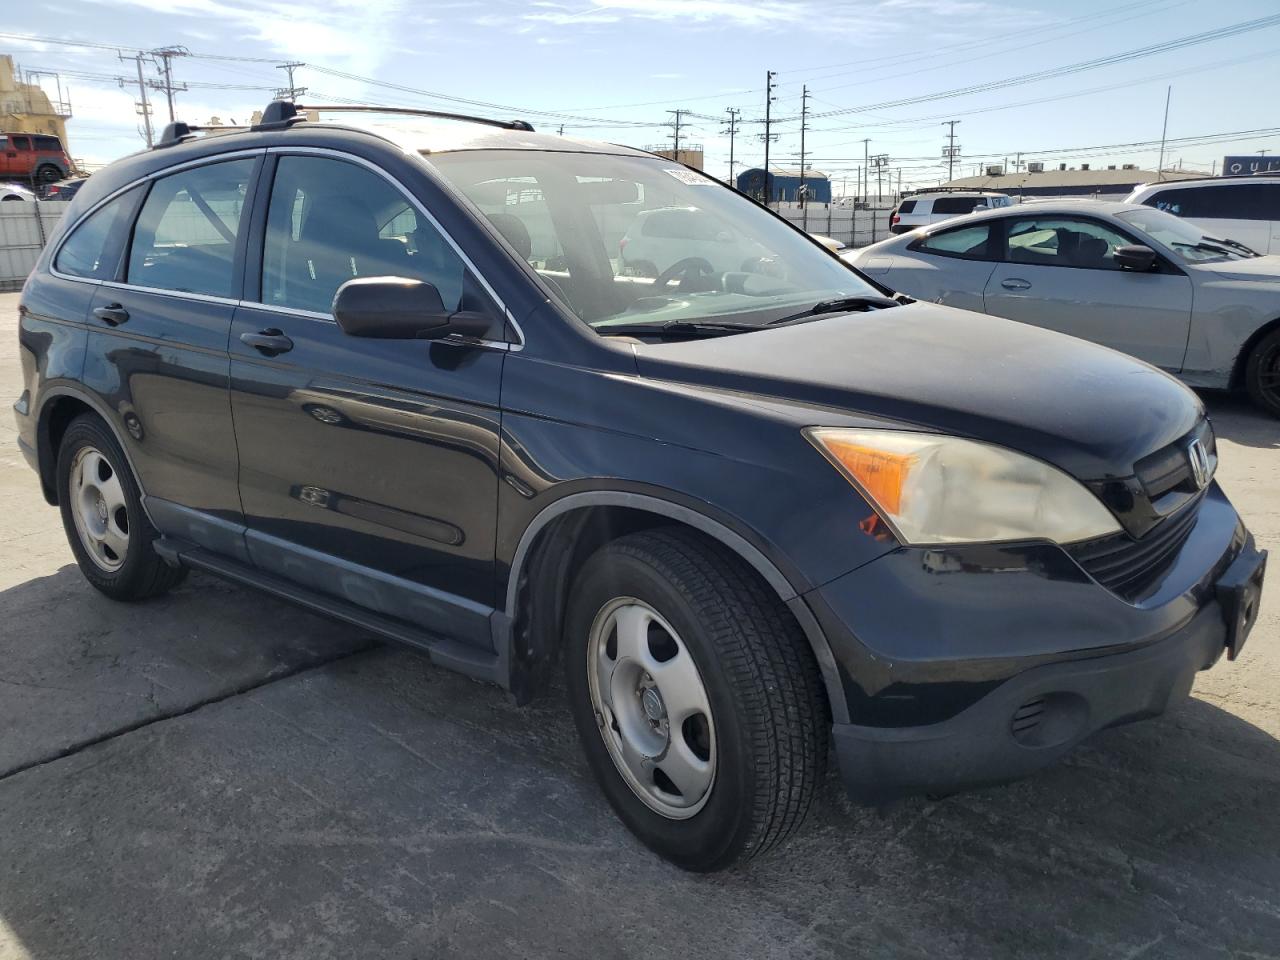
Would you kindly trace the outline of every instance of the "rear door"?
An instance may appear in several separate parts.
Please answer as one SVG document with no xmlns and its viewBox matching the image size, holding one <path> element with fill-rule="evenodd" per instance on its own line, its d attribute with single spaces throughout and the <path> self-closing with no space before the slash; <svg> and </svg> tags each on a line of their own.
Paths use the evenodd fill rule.
<svg viewBox="0 0 1280 960">
<path fill-rule="evenodd" d="M 1093 218 L 1046 215 L 1009 217 L 994 221 L 1002 226 L 1001 256 L 986 284 L 984 298 L 986 312 L 1086 339 L 1124 352 L 1171 371 L 1180 371 L 1185 354 L 1192 307 L 1192 284 L 1179 268 L 1163 260 L 1157 272 L 1139 273 L 1123 269 L 1113 260 L 1116 247 L 1138 242 L 1106 223 Z"/>
<path fill-rule="evenodd" d="M 442 635 L 491 649 L 488 619 L 494 600 L 500 380 L 507 343 L 368 339 L 344 335 L 330 309 L 338 286 L 354 277 L 397 276 L 431 281 L 447 306 L 502 314 L 477 277 L 425 207 L 370 164 L 334 152 L 292 153 L 274 153 L 274 180 L 253 251 L 261 253 L 261 280 L 254 269 L 232 329 L 232 404 L 240 457 L 240 488 L 252 561 L 267 573 Z M 262 335 L 276 338 L 279 349 L 254 346 Z"/>
<path fill-rule="evenodd" d="M 8 147 L 5 153 L 9 164 L 7 175 L 22 179 L 30 179 L 34 168 L 33 164 L 35 155 L 32 150 L 31 139 L 30 135 L 16 134 L 8 134 Z"/>
<path fill-rule="evenodd" d="M 88 319 L 91 331 L 83 379 L 122 418 L 123 435 L 146 497 L 148 512 L 160 531 L 243 559 L 236 451 L 228 393 L 230 362 L 227 345 L 242 266 L 245 212 L 254 190 L 261 152 L 248 152 L 215 161 L 202 162 L 151 181 L 125 252 L 122 281 L 103 282 L 95 292 Z"/>
</svg>

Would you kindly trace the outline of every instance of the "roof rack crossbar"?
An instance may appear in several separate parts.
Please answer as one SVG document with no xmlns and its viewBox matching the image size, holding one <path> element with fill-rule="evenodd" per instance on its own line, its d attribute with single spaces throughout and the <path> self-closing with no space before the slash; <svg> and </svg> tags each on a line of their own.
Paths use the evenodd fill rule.
<svg viewBox="0 0 1280 960">
<path fill-rule="evenodd" d="M 296 104 L 295 109 L 299 111 L 383 113 L 428 117 L 472 122 L 517 131 L 533 132 L 534 128 L 528 122 L 521 120 L 503 120 L 459 113 L 406 107 L 390 106 L 345 104 L 341 105 L 330 105 Z"/>
<path fill-rule="evenodd" d="M 201 132 L 224 131 L 247 130 L 252 128 L 244 125 L 194 125 L 179 121 L 175 121 L 166 125 L 161 135 L 151 149 L 158 149 L 174 145 L 194 138 L 195 134 Z"/>
</svg>

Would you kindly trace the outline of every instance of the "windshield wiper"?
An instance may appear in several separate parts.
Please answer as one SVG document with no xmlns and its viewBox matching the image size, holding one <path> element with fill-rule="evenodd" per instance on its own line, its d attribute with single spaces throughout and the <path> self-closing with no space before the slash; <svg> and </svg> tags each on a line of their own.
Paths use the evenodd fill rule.
<svg viewBox="0 0 1280 960">
<path fill-rule="evenodd" d="M 1244 253 L 1249 256 L 1256 257 L 1260 256 L 1259 253 L 1241 242 L 1226 238 L 1219 238 L 1205 235 L 1201 239 L 1216 244 L 1226 246 Z"/>
<path fill-rule="evenodd" d="M 899 301 L 890 297 L 874 296 L 857 296 L 832 299 L 818 302 L 806 310 L 779 318 L 773 321 L 768 325 L 777 325 L 820 315 L 888 308 L 901 305 Z"/>
<path fill-rule="evenodd" d="M 671 320 L 660 323 L 641 323 L 600 326 L 594 327 L 597 333 L 607 336 L 655 336 L 660 337 L 669 335 L 682 336 L 719 336 L 761 329 L 761 325 L 720 321 L 703 321 Z"/>
</svg>

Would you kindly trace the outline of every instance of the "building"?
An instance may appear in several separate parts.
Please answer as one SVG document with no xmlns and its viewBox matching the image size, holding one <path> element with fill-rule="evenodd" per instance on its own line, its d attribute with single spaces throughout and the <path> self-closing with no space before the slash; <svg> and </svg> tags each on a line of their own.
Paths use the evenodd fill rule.
<svg viewBox="0 0 1280 960">
<path fill-rule="evenodd" d="M 702 144 L 687 144 L 678 151 L 660 145 L 656 146 L 648 146 L 643 149 L 654 154 L 694 168 L 700 171 L 704 170 L 704 148 Z"/>
<path fill-rule="evenodd" d="M 801 171 L 795 168 L 772 167 L 769 173 L 769 202 L 807 200 L 814 203 L 829 204 L 832 198 L 831 184 L 827 174 L 816 170 L 805 170 L 802 181 Z M 763 168 L 749 168 L 736 177 L 736 186 L 739 191 L 760 201 L 765 199 L 765 177 Z M 802 182 L 805 188 L 805 195 L 801 195 Z"/>
<path fill-rule="evenodd" d="M 947 189 L 970 189 L 1002 192 L 1014 197 L 1093 197 L 1121 199 L 1138 185 L 1150 182 L 1200 178 L 1202 173 L 1165 171 L 1161 174 L 1155 171 L 1139 169 L 1136 164 L 1110 165 L 1104 168 L 1085 164 L 1070 168 L 1064 163 L 1048 170 L 1044 163 L 1030 162 L 1023 171 L 1005 172 L 1002 165 L 989 166 L 984 175 L 958 178 L 943 185 Z"/>
<path fill-rule="evenodd" d="M 70 103 L 60 99 L 52 100 L 39 84 L 23 81 L 15 67 L 12 56 L 0 54 L 0 132 L 47 134 L 57 136 L 68 151 L 65 121 L 71 117 Z M 28 71 L 28 79 L 37 75 Z"/>
</svg>

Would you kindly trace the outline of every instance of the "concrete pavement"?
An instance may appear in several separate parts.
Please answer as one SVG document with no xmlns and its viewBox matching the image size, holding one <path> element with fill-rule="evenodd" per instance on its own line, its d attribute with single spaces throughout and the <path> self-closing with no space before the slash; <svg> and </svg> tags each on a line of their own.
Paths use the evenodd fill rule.
<svg viewBox="0 0 1280 960">
<path fill-rule="evenodd" d="M 1261 620 L 1240 660 L 1199 676 L 1193 700 L 1164 718 L 1103 733 L 1056 770 L 1012 786 L 871 811 L 849 806 L 832 781 L 809 825 L 787 849 L 737 873 L 705 878 L 685 875 L 647 854 L 614 819 L 580 761 L 571 722 L 557 700 L 515 709 L 500 691 L 434 668 L 422 658 L 256 594 L 196 574 L 170 596 L 145 605 L 113 605 L 80 580 L 60 526 L 16 448 L 10 422 L 0 421 L 0 920 L 0 960 L 191 958 L 665 957 L 1268 957 L 1280 952 L 1280 588 L 1270 583 Z M 1210 397 L 1223 455 L 1219 477 L 1264 546 L 1280 550 L 1280 424 L 1229 398 Z M 0 395 L 17 396 L 13 296 L 0 295 Z"/>
</svg>

